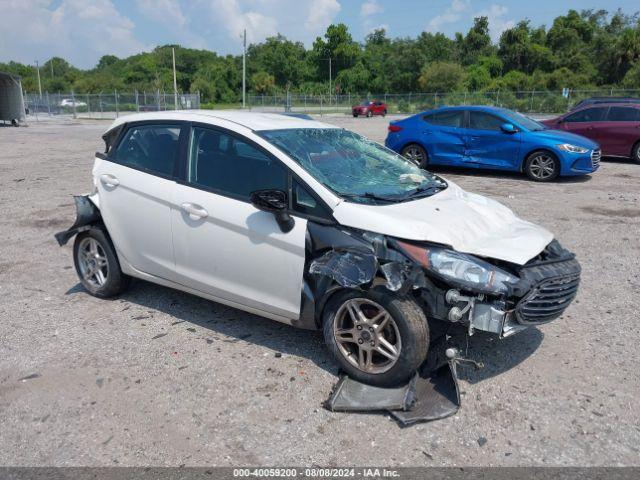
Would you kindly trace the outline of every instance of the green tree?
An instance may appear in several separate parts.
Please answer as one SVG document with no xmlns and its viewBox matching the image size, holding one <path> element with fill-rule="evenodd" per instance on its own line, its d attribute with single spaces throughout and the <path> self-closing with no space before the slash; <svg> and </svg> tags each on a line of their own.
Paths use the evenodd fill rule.
<svg viewBox="0 0 640 480">
<path fill-rule="evenodd" d="M 453 91 L 459 88 L 463 83 L 465 76 L 464 69 L 458 64 L 447 62 L 435 62 L 427 66 L 422 70 L 418 81 L 421 88 L 426 92 L 440 92 L 444 93 Z"/>
<path fill-rule="evenodd" d="M 268 94 L 272 92 L 275 85 L 275 81 L 274 76 L 264 71 L 260 71 L 253 74 L 250 81 L 251 87 L 256 93 L 261 94 Z"/>
</svg>

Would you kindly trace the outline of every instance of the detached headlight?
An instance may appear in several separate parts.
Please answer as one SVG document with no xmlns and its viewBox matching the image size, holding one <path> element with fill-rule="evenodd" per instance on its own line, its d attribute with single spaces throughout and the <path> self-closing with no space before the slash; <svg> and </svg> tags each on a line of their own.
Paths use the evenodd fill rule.
<svg viewBox="0 0 640 480">
<path fill-rule="evenodd" d="M 567 152 L 574 153 L 583 154 L 588 152 L 589 150 L 590 149 L 570 144 L 562 144 L 556 145 L 559 149 Z"/>
<path fill-rule="evenodd" d="M 518 282 L 518 278 L 478 258 L 451 250 L 435 247 L 426 248 L 398 241 L 400 245 L 408 256 L 428 270 L 457 287 L 481 293 L 502 294 L 509 292 L 509 284 L 514 284 Z"/>
</svg>

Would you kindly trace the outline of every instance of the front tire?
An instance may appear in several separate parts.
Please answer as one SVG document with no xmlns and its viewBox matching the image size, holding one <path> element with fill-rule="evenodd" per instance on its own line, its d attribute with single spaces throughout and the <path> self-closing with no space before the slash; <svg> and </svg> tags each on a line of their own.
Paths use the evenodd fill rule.
<svg viewBox="0 0 640 480">
<path fill-rule="evenodd" d="M 370 118 L 372 116 L 372 112 L 369 110 L 368 112 L 367 110 L 366 117 Z"/>
<path fill-rule="evenodd" d="M 356 118 L 358 118 L 359 115 L 357 113 L 353 113 L 353 117 Z"/>
<path fill-rule="evenodd" d="M 557 158 L 552 153 L 541 150 L 539 151 L 535 151 L 528 156 L 525 162 L 525 166 L 524 170 L 529 179 L 540 182 L 549 182 L 554 180 L 560 175 L 560 164 Z"/>
<path fill-rule="evenodd" d="M 638 141 L 633 148 L 632 153 L 632 161 L 633 159 L 636 163 L 640 163 L 640 141 Z"/>
<path fill-rule="evenodd" d="M 77 235 L 74 244 L 73 252 L 76 271 L 83 286 L 91 295 L 101 298 L 108 298 L 119 294 L 129 286 L 130 278 L 122 273 L 113 245 L 103 230 L 96 228 L 92 228 Z"/>
<path fill-rule="evenodd" d="M 401 151 L 401 155 L 414 163 L 421 168 L 426 168 L 428 164 L 428 154 L 425 149 L 421 146 L 417 144 L 411 144 L 404 147 Z"/>
<path fill-rule="evenodd" d="M 384 387 L 393 386 L 405 383 L 413 376 L 426 357 L 429 344 L 429 336 L 427 320 L 423 311 L 413 299 L 383 290 L 373 290 L 366 292 L 354 290 L 346 290 L 335 295 L 326 306 L 323 317 L 323 334 L 328 348 L 349 376 L 363 383 Z"/>
<path fill-rule="evenodd" d="M 387 114 L 387 110 L 385 110 L 387 109 L 383 110 L 382 115 L 384 118 Z"/>
</svg>

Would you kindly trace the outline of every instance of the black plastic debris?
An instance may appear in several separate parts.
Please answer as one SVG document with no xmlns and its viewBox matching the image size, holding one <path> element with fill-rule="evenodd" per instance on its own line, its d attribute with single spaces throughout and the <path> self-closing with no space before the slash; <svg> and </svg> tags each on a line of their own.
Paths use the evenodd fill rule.
<svg viewBox="0 0 640 480">
<path fill-rule="evenodd" d="M 391 410 L 389 413 L 403 426 L 408 426 L 416 423 L 437 420 L 456 414 L 461 404 L 457 379 L 455 362 L 451 361 L 425 376 L 420 375 L 415 383 L 415 403 L 409 411 L 397 411 Z"/>
<path fill-rule="evenodd" d="M 448 417 L 457 413 L 461 404 L 456 371 L 456 359 L 451 359 L 437 368 L 430 368 L 430 363 L 426 362 L 406 385 L 393 388 L 382 388 L 361 383 L 343 374 L 325 404 L 326 408 L 331 411 L 342 412 L 359 412 L 386 411 L 402 426 L 409 426 L 416 423 L 436 420 Z"/>
<path fill-rule="evenodd" d="M 415 383 L 417 379 L 417 374 L 407 385 L 391 388 L 377 387 L 360 383 L 343 373 L 326 403 L 325 407 L 331 411 L 344 412 L 371 411 L 396 410 L 409 410 L 415 404 Z"/>
</svg>

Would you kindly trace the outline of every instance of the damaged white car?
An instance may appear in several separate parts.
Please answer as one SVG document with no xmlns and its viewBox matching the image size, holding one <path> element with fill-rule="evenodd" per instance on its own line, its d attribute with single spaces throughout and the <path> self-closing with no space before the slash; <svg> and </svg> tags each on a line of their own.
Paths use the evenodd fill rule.
<svg viewBox="0 0 640 480">
<path fill-rule="evenodd" d="M 470 334 L 479 329 L 503 337 L 559 317 L 576 296 L 580 275 L 579 263 L 547 230 L 516 217 L 509 209 L 492 200 L 466 192 L 453 183 L 424 171 L 389 149 L 351 132 L 323 123 L 280 115 L 243 112 L 190 111 L 137 114 L 118 118 L 104 135 L 107 150 L 96 154 L 93 172 L 94 193 L 76 197 L 77 220 L 69 230 L 55 235 L 61 246 L 76 234 L 73 255 L 80 281 L 93 296 L 108 297 L 119 294 L 133 277 L 168 286 L 302 328 L 323 330 L 328 347 L 347 374 L 360 381 L 382 387 L 406 382 L 425 359 L 430 343 L 454 324 L 463 324 Z"/>
</svg>

